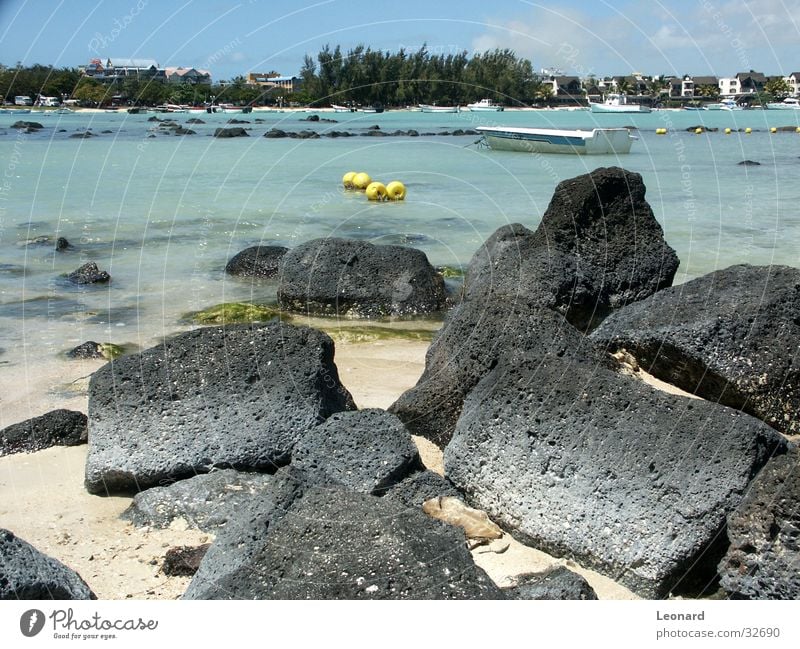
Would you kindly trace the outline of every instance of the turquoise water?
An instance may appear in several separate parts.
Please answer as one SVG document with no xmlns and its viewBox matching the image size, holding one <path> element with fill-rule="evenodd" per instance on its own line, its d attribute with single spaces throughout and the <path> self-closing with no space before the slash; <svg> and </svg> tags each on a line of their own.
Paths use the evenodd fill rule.
<svg viewBox="0 0 800 649">
<path fill-rule="evenodd" d="M 434 115 L 399 111 L 380 114 L 322 114 L 337 124 L 301 122 L 305 114 L 173 115 L 178 123 L 197 116 L 207 124 L 191 126 L 198 135 L 181 137 L 155 133 L 148 116 L 104 113 L 21 117 L 44 123 L 42 132 L 25 135 L 7 127 L 18 117 L 0 114 L 0 252 L 0 345 L 8 362 L 21 349 L 44 345 L 54 354 L 89 339 L 145 345 L 180 328 L 181 315 L 219 302 L 244 299 L 267 300 L 275 295 L 273 285 L 225 277 L 224 263 L 240 249 L 263 242 L 292 246 L 311 238 L 334 235 L 419 247 L 435 265 L 465 265 L 478 245 L 499 226 L 514 221 L 535 229 L 557 182 L 600 166 L 619 165 L 644 175 L 649 202 L 681 260 L 679 281 L 736 263 L 798 265 L 800 237 L 800 133 L 768 133 L 769 126 L 800 126 L 800 111 L 684 112 L 665 111 L 642 115 L 596 115 L 586 112 L 551 111 Z M 585 157 L 494 152 L 474 146 L 475 136 L 372 138 L 362 137 L 310 140 L 260 138 L 269 128 L 359 131 L 377 123 L 384 130 L 415 128 L 422 133 L 497 124 L 559 127 L 636 126 L 639 138 L 629 155 Z M 340 190 L 341 175 L 364 170 L 380 181 L 403 180 L 409 195 L 404 203 L 371 204 L 361 195 Z M 109 287 L 76 289 L 57 278 L 91 259 L 114 277 Z M 248 120 L 251 137 L 219 140 L 209 135 L 229 118 Z M 77 250 L 55 255 L 49 247 L 19 245 L 42 235 L 67 237 Z M 698 123 L 712 127 L 753 128 L 753 134 L 689 133 L 683 130 Z M 86 140 L 67 137 L 88 127 L 98 136 Z M 736 165 L 745 158 L 761 162 L 757 168 Z M 671 129 L 667 136 L 654 135 L 658 126 Z"/>
</svg>

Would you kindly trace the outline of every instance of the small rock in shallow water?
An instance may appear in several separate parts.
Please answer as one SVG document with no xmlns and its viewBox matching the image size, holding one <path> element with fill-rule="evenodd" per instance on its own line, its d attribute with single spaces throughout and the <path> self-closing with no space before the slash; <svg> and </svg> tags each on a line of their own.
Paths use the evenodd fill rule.
<svg viewBox="0 0 800 649">
<path fill-rule="evenodd" d="M 66 276 L 69 281 L 75 284 L 85 284 L 106 283 L 111 280 L 111 276 L 105 271 L 100 271 L 95 262 L 89 262 Z"/>
<path fill-rule="evenodd" d="M 761 166 L 761 163 L 756 161 L 750 160 L 745 160 L 738 163 L 736 163 L 740 166 Z"/>
</svg>

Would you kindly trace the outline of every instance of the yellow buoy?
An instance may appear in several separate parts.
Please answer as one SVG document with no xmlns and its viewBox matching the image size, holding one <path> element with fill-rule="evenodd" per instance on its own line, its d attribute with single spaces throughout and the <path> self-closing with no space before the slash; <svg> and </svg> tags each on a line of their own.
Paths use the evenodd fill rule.
<svg viewBox="0 0 800 649">
<path fill-rule="evenodd" d="M 379 182 L 371 182 L 366 188 L 366 195 L 369 200 L 376 201 L 380 201 L 388 199 L 386 186 Z"/>
<path fill-rule="evenodd" d="M 777 128 L 775 127 L 771 127 L 770 130 L 771 133 L 777 133 Z"/>
<path fill-rule="evenodd" d="M 800 133 L 800 127 L 797 127 L 796 130 L 797 133 Z"/>
<path fill-rule="evenodd" d="M 656 134 L 659 135 L 664 135 L 667 133 L 667 129 L 665 128 L 657 128 L 656 130 Z"/>
<path fill-rule="evenodd" d="M 727 127 L 729 128 L 725 128 L 724 133 L 727 135 L 731 134 L 731 128 Z"/>
<path fill-rule="evenodd" d="M 702 134 L 703 132 L 703 128 L 701 127 L 699 127 L 695 129 L 695 133 L 698 134 Z"/>
<path fill-rule="evenodd" d="M 372 181 L 369 175 L 364 172 L 360 172 L 355 175 L 353 179 L 353 188 L 364 191 Z"/>
<path fill-rule="evenodd" d="M 389 198 L 393 200 L 404 200 L 406 193 L 406 189 L 403 183 L 399 181 L 393 181 L 388 184 L 386 188 L 387 192 Z"/>
<path fill-rule="evenodd" d="M 346 173 L 343 177 L 342 181 L 345 189 L 353 189 L 353 180 L 356 176 L 356 172 L 350 172 Z"/>
<path fill-rule="evenodd" d="M 744 134 L 751 134 L 752 130 L 750 127 L 746 127 L 744 132 L 746 133 Z"/>
</svg>

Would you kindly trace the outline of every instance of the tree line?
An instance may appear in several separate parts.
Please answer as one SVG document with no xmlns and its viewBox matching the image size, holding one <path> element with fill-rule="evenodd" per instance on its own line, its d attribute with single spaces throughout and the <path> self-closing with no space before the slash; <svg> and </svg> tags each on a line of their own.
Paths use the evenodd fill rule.
<svg viewBox="0 0 800 649">
<path fill-rule="evenodd" d="M 520 57 L 508 49 L 497 49 L 469 56 L 466 51 L 446 54 L 432 54 L 424 46 L 412 52 L 401 49 L 394 53 L 376 50 L 360 45 L 344 53 L 339 45 L 334 48 L 326 44 L 315 57 L 306 54 L 300 73 L 303 82 L 300 100 L 304 103 L 322 106 L 332 103 L 343 104 L 350 102 L 367 105 L 379 103 L 388 106 L 402 106 L 422 103 L 446 105 L 470 103 L 486 97 L 506 105 L 530 104 L 548 98 L 550 87 L 542 84 L 533 71 L 531 61 Z"/>
</svg>

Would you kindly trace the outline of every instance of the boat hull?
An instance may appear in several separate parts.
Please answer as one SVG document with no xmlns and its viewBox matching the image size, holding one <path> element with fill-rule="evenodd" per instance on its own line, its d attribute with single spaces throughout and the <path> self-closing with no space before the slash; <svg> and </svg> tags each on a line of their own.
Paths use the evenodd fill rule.
<svg viewBox="0 0 800 649">
<path fill-rule="evenodd" d="M 453 107 L 443 106 L 421 105 L 419 107 L 422 113 L 458 113 L 460 110 L 458 106 Z"/>
<path fill-rule="evenodd" d="M 595 103 L 590 103 L 591 112 L 596 113 L 651 113 L 651 107 L 636 104 L 614 105 L 601 104 Z"/>
<path fill-rule="evenodd" d="M 504 107 L 502 106 L 483 107 L 467 106 L 468 110 L 472 112 L 500 112 L 504 111 Z"/>
<path fill-rule="evenodd" d="M 480 127 L 476 129 L 483 134 L 488 144 L 493 150 L 535 153 L 573 154 L 584 155 L 629 154 L 633 140 L 627 129 L 594 129 L 590 131 L 563 131 L 543 129 L 536 129 L 488 127 Z"/>
</svg>

